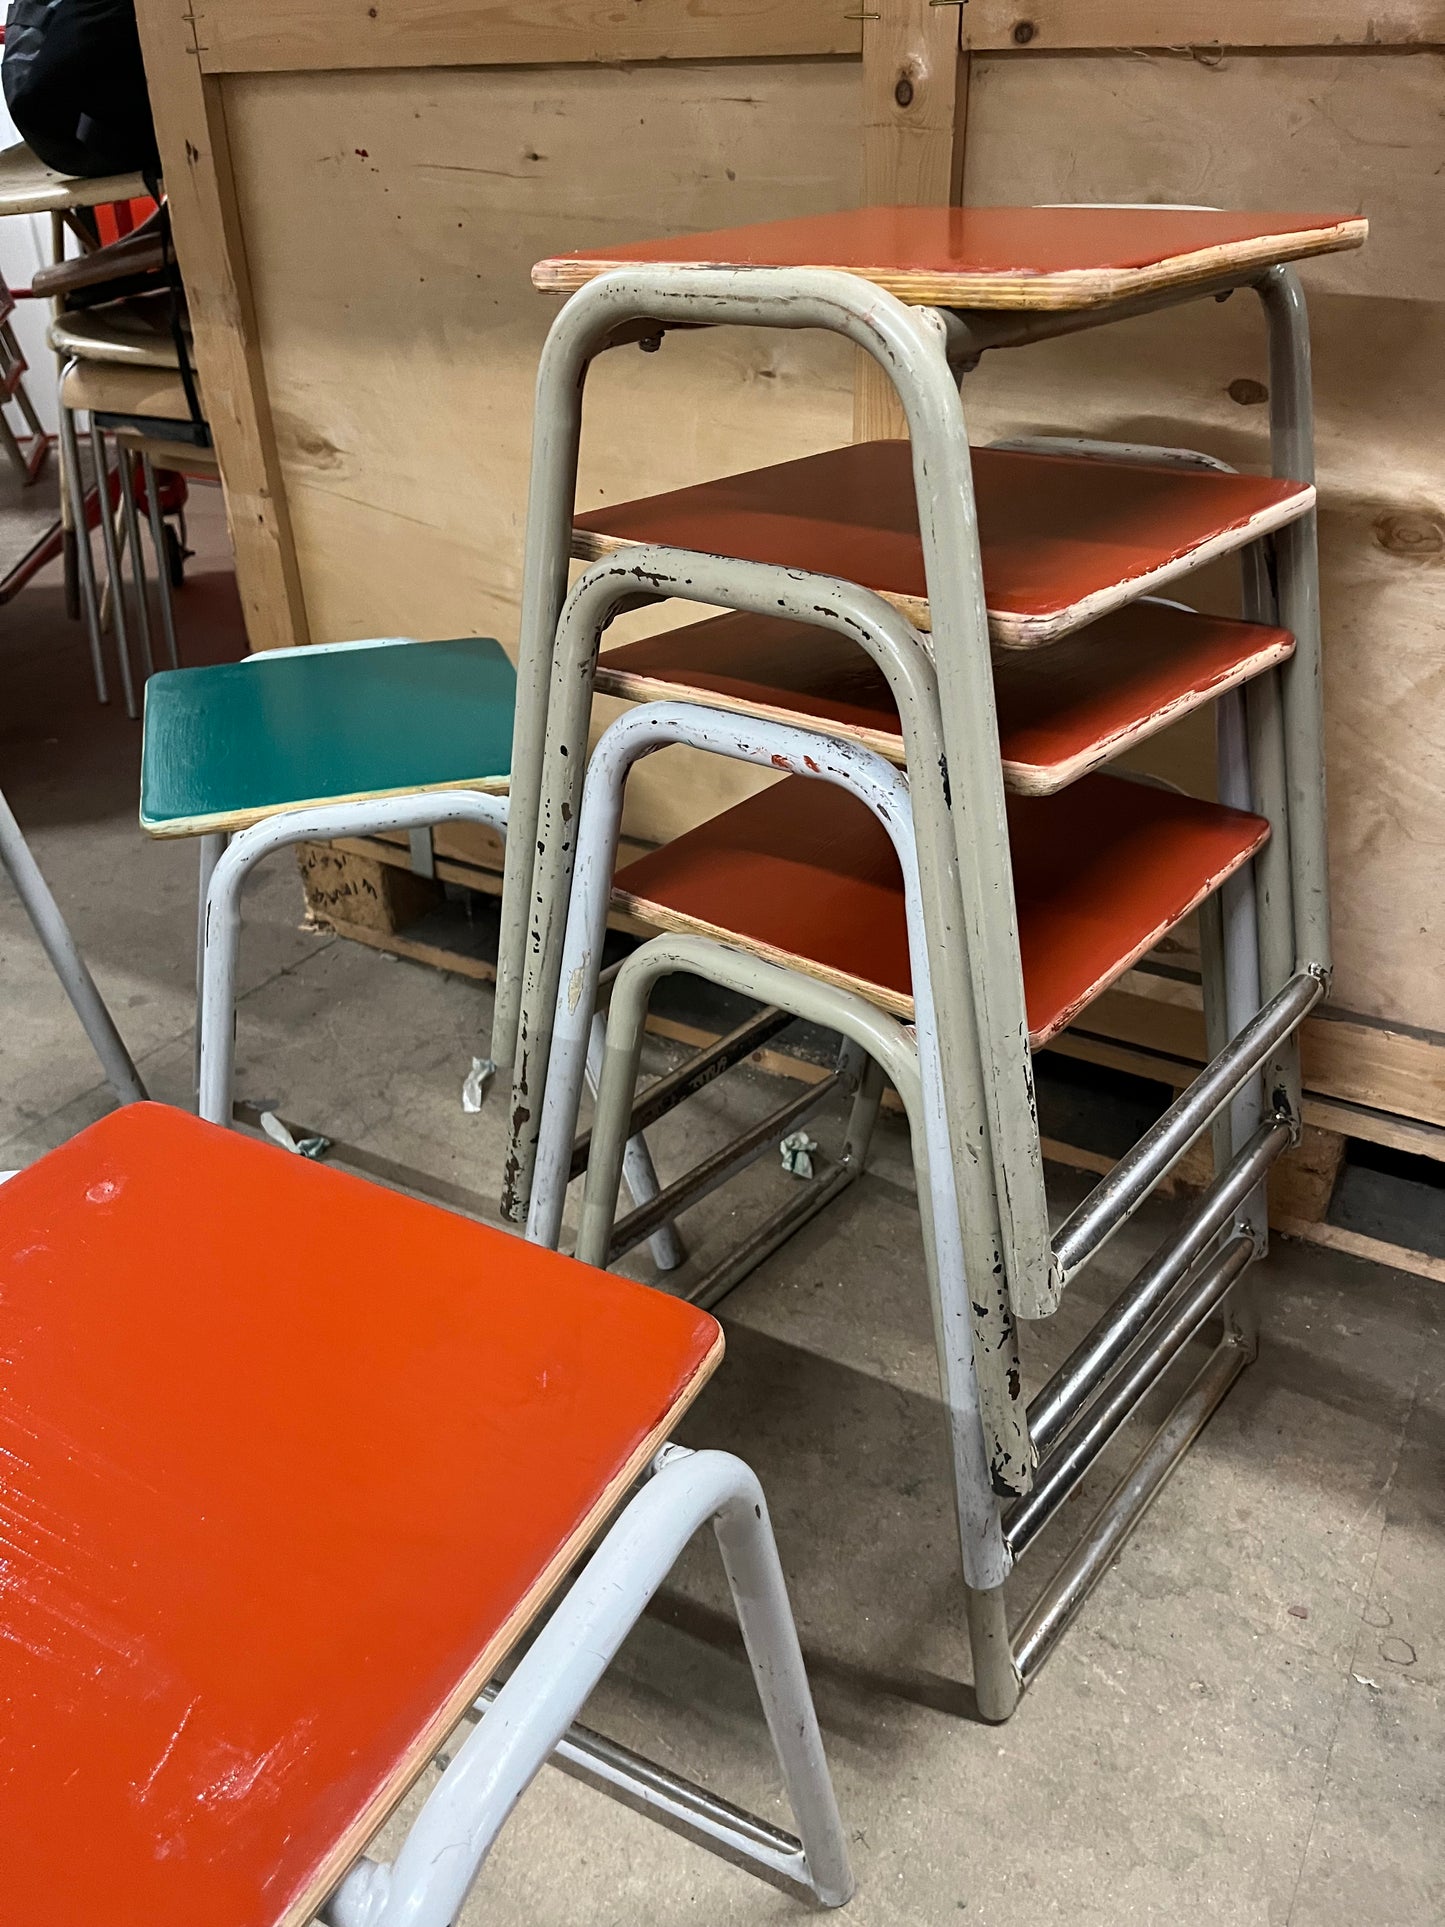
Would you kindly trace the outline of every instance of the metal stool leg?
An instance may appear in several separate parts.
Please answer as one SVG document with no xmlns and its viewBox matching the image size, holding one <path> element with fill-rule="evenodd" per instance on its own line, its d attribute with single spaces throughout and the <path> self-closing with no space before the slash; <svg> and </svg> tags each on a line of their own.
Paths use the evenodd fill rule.
<svg viewBox="0 0 1445 1927">
<path fill-rule="evenodd" d="M 103 433 L 92 418 L 89 430 L 100 513 L 99 519 L 110 587 L 111 610 L 120 662 L 127 715 L 133 720 L 138 716 L 130 659 L 128 627 L 126 620 L 124 588 L 117 537 L 109 503 L 109 470 Z M 84 545 L 86 533 L 83 514 L 76 533 Z"/>
<path fill-rule="evenodd" d="M 762 1489 L 748 1467 L 729 1454 L 668 1448 L 507 1681 L 483 1706 L 482 1716 L 430 1796 L 390 1870 L 363 1860 L 321 1914 L 331 1927 L 407 1922 L 408 1927 L 448 1927 L 455 1921 L 494 1841 L 521 1796 L 550 1756 L 567 1770 L 797 1897 L 836 1908 L 854 1891 L 845 1839 Z M 613 1744 L 570 1726 L 697 1527 L 712 1521 L 757 1688 L 799 1831 L 796 1839 Z"/>
<path fill-rule="evenodd" d="M 100 613 L 85 500 L 85 489 L 73 412 L 62 404 L 59 413 L 62 477 L 70 510 L 83 617 L 86 625 L 98 701 L 108 703 L 109 695 L 102 650 Z"/>
<path fill-rule="evenodd" d="M 157 596 L 169 664 L 173 669 L 180 666 L 174 618 L 174 608 L 168 552 L 154 466 L 149 455 L 141 453 L 140 463 L 147 504 L 148 520 L 157 572 Z M 137 543 L 137 566 L 142 596 L 144 592 L 143 572 L 139 565 L 139 547 Z"/>
<path fill-rule="evenodd" d="M 769 1003 L 845 1036 L 892 1079 L 908 1117 L 915 1165 L 925 1261 L 949 1439 L 977 1700 L 983 1718 L 1005 1720 L 1018 1702 L 1019 1684 L 1009 1648 L 1002 1589 L 1012 1562 L 1003 1538 L 984 1432 L 971 1301 L 967 1283 L 936 1049 L 925 1054 L 897 1021 L 857 996 L 708 938 L 673 935 L 651 940 L 623 964 L 614 987 L 612 1023 L 599 1091 L 576 1256 L 586 1262 L 604 1263 L 614 1222 L 621 1149 L 636 1083 L 650 991 L 658 979 L 677 970 Z M 565 1093 L 549 1094 L 549 1101 L 565 1105 Z M 927 1013 L 915 1032 L 921 1042 Z"/>
<path fill-rule="evenodd" d="M 639 1132 L 628 1140 L 624 1157 L 624 1181 L 635 1206 L 647 1205 L 659 1195 L 660 1187 L 655 1167 L 644 1137 Z M 685 1260 L 686 1252 L 675 1226 L 669 1223 L 662 1226 L 651 1237 L 649 1244 L 654 1263 L 663 1273 L 678 1268 Z M 587 1080 L 594 1093 L 600 1073 L 605 1047 L 606 1022 L 600 1012 L 594 1014 L 589 1031 L 587 1051 Z"/>
<path fill-rule="evenodd" d="M 121 478 L 121 506 L 132 574 L 136 592 L 137 617 L 145 677 L 149 677 L 155 669 L 153 650 L 148 590 L 138 515 L 135 501 L 136 463 L 130 452 L 122 446 L 118 449 Z M 118 577 L 116 593 L 118 597 L 124 593 Z"/>
<path fill-rule="evenodd" d="M 0 859 L 12 880 L 51 963 L 96 1052 L 108 1081 L 121 1103 L 145 1101 L 147 1093 L 57 905 L 5 799 L 0 792 Z"/>
</svg>

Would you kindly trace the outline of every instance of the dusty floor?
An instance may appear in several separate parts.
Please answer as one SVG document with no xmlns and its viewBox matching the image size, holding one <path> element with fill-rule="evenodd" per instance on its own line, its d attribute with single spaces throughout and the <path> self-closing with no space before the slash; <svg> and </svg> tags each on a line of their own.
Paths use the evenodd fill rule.
<svg viewBox="0 0 1445 1927">
<path fill-rule="evenodd" d="M 727 1302 L 728 1360 L 687 1425 L 688 1438 L 735 1447 L 756 1465 L 769 1492 L 856 1862 L 856 1925 L 1208 1922 L 1283 1927 L 1445 1921 L 1441 1775 L 1445 1735 L 1445 1355 L 1439 1287 L 1283 1242 L 1259 1276 L 1264 1347 L 1005 1729 L 973 1720 L 906 1139 L 895 1123 L 882 1132 L 875 1173 Z M 414 1166 L 431 1182 L 491 1195 L 498 1170 L 501 1104 L 464 1118 L 458 1086 L 488 1017 L 477 986 L 304 930 L 296 873 L 280 858 L 257 878 L 247 905 L 237 1091 L 334 1136 L 363 1158 Z M 185 1102 L 189 1078 L 194 846 L 148 844 L 135 829 L 137 729 L 92 702 L 79 632 L 60 618 L 58 590 L 39 585 L 0 612 L 0 777 L 155 1094 Z M 784 1921 L 799 1911 L 767 1888 L 549 1771 L 505 1832 L 465 1917 L 539 1927 Z M 706 1543 L 698 1543 L 596 1699 L 591 1722 L 781 1819 L 769 1752 Z M 23 1163 L 107 1108 L 92 1060 L 7 886 L 0 884 L 0 1166 Z M 685 1135 L 658 1138 L 664 1172 L 769 1097 L 764 1078 L 736 1076 L 694 1104 Z M 224 576 L 202 571 L 182 595 L 191 661 L 238 652 L 240 628 Z M 761 1167 L 688 1225 L 699 1259 L 786 1179 Z M 1036 1371 L 1062 1355 L 1090 1318 L 1083 1301 L 1028 1337 Z M 1111 1246 L 1095 1295 L 1116 1286 L 1160 1229 L 1157 1214 Z M 1086 1493 L 1017 1576 L 1019 1603 L 1086 1515 Z M 217 551 L 214 501 L 198 517 Z"/>
</svg>

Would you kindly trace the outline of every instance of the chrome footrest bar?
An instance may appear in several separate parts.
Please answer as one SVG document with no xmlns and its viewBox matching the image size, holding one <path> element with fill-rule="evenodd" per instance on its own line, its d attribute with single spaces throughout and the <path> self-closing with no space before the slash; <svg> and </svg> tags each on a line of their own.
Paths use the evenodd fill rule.
<svg viewBox="0 0 1445 1927">
<path fill-rule="evenodd" d="M 794 1836 L 578 1722 L 570 1727 L 552 1753 L 550 1764 L 733 1863 L 747 1869 L 804 1902 L 816 1905 L 816 1896 L 805 1876 L 802 1843 Z M 475 1706 L 483 1713 L 500 1691 L 499 1685 L 490 1685 L 481 1692 Z"/>
<path fill-rule="evenodd" d="M 790 1014 L 768 1006 L 666 1075 L 647 1086 L 633 1105 L 630 1136 L 636 1136 L 766 1043 L 794 1021 Z M 568 1181 L 585 1174 L 592 1136 L 590 1130 L 577 1135 Z"/>
<path fill-rule="evenodd" d="M 1014 1664 L 1023 1685 L 1029 1685 L 1092 1590 L 1232 1384 L 1250 1361 L 1244 1347 L 1227 1341 L 1217 1348 L 1176 1407 L 1122 1479 L 1032 1609 L 1014 1644 Z"/>
<path fill-rule="evenodd" d="M 1311 973 L 1301 973 L 1291 978 L 1123 1157 L 1063 1225 L 1053 1242 L 1056 1262 L 1065 1283 L 1083 1267 L 1135 1210 L 1244 1081 L 1260 1068 L 1283 1039 L 1290 1035 L 1324 994 L 1324 983 Z"/>
<path fill-rule="evenodd" d="M 837 1090 L 853 1083 L 851 1071 L 838 1070 L 776 1109 L 658 1193 L 654 1198 L 616 1223 L 608 1245 L 607 1262 L 609 1266 L 663 1223 L 700 1201 L 766 1152 L 768 1148 L 827 1101 Z"/>
<path fill-rule="evenodd" d="M 1114 1368 L 1210 1243 L 1249 1196 L 1290 1142 L 1291 1130 L 1284 1120 L 1269 1120 L 1203 1196 L 1193 1215 L 1153 1256 L 1029 1405 L 1029 1433 L 1039 1454 L 1045 1454 L 1095 1396 Z"/>
<path fill-rule="evenodd" d="M 690 1303 L 711 1310 L 771 1255 L 831 1203 L 861 1175 L 861 1164 L 843 1163 L 806 1184 L 800 1197 L 791 1201 L 750 1234 L 686 1294 Z"/>
<path fill-rule="evenodd" d="M 1219 1305 L 1255 1256 L 1252 1241 L 1244 1236 L 1232 1239 L 1195 1282 L 1179 1292 L 1159 1320 L 1148 1328 L 1127 1356 L 1126 1367 L 1076 1428 L 1064 1438 L 1037 1475 L 1034 1489 L 1010 1509 L 1004 1520 L 1004 1541 L 1017 1560 L 1076 1487 L 1134 1410 Z"/>
</svg>

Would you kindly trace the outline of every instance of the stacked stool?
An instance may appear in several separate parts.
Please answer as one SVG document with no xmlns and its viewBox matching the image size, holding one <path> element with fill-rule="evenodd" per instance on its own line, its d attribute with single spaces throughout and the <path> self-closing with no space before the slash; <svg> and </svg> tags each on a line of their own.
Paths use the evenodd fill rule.
<svg viewBox="0 0 1445 1927">
<path fill-rule="evenodd" d="M 0 1188 L 1 1443 L 7 1467 L 6 1693 L 0 1697 L 0 1741 L 16 1766 L 0 1788 L 12 1920 L 121 1927 L 389 1927 L 450 1927 L 516 1802 L 547 1759 L 797 1897 L 837 1907 L 853 1888 L 843 1833 L 761 1487 L 739 1459 L 671 1446 L 668 1434 L 721 1360 L 722 1335 L 708 1314 L 448 1213 L 151 1104 L 136 1104 L 86 1131 Z M 572 1722 L 695 1531 L 713 1525 L 798 1836 Z M 449 1740 L 456 1750 L 387 1866 L 366 1854 L 371 1839 Z M 313 1227 L 334 1212 L 353 1229 L 356 1247 L 317 1253 Z"/>
<path fill-rule="evenodd" d="M 550 332 L 539 378 L 494 1056 L 515 1063 L 508 1210 L 555 1243 L 564 1185 L 583 1160 L 572 1139 L 622 785 L 636 755 L 676 740 L 791 772 L 793 778 L 634 864 L 615 880 L 616 900 L 675 937 L 644 948 L 614 988 L 614 1036 L 594 1127 L 582 1236 L 589 1256 L 615 1255 L 615 1138 L 660 1113 L 651 1091 L 627 1119 L 646 984 L 665 969 L 691 969 L 838 1028 L 852 1041 L 838 1075 L 855 1090 L 850 1169 L 862 1164 L 881 1066 L 905 1067 L 953 1449 L 979 1706 L 1005 1718 L 1093 1583 L 1255 1347 L 1237 1281 L 1266 1246 L 1262 1178 L 1299 1129 L 1298 1025 L 1327 990 L 1329 963 L 1308 332 L 1292 259 L 1360 244 L 1365 223 L 1345 216 L 1257 216 L 1168 209 L 867 209 L 542 263 L 537 285 L 573 293 Z M 865 444 L 576 517 L 575 480 L 585 369 L 605 349 L 683 325 L 827 328 L 872 354 L 899 392 L 911 442 Z M 1049 444 L 970 449 L 957 384 L 984 352 L 1239 289 L 1260 295 L 1269 325 L 1272 476 L 1242 476 L 1180 452 Z M 1029 1054 L 1197 908 L 1211 1063 L 1059 1230 L 1049 1230 Z M 1050 1315 L 1068 1284 L 1211 1124 L 1222 1168 L 1204 1198 L 1026 1409 L 1014 1320 Z M 1006 1573 L 1189 1339 L 1222 1310 L 1220 1345 L 1013 1636 L 1002 1609 Z M 1219 802 L 1206 802 L 1098 773 L 1123 748 L 1209 701 L 1219 711 Z M 582 782 L 601 630 L 623 607 L 672 596 L 730 611 L 716 621 L 617 652 L 605 687 L 651 701 L 606 733 Z M 1241 556 L 1244 623 L 1144 600 L 1207 561 Z M 727 1175 L 717 1157 L 655 1201 L 672 1214 Z M 737 1262 L 703 1286 L 710 1303 L 747 1271 Z M 594 563 L 568 595 L 568 554 Z"/>
</svg>

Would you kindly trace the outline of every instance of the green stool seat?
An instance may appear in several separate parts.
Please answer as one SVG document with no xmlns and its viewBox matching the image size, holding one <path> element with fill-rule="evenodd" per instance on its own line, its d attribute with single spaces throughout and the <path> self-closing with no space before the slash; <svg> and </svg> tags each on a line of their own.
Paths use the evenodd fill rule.
<svg viewBox="0 0 1445 1927">
<path fill-rule="evenodd" d="M 466 638 L 425 644 L 396 639 L 262 653 L 238 663 L 160 672 L 146 683 L 141 780 L 140 826 L 151 835 L 180 837 L 231 833 L 278 812 L 326 803 L 462 788 L 501 792 L 508 788 L 515 698 L 515 670 L 495 639 Z"/>
</svg>

